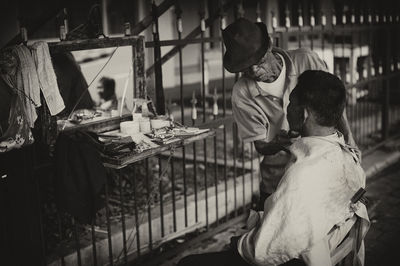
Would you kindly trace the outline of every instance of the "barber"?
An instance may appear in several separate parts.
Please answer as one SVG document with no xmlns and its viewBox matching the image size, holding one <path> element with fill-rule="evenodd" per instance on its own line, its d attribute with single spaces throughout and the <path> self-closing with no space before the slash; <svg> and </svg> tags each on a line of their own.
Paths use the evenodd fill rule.
<svg viewBox="0 0 400 266">
<path fill-rule="evenodd" d="M 327 70 L 325 62 L 319 58 L 316 53 L 308 49 L 302 48 L 294 50 L 284 50 L 273 46 L 267 30 L 267 26 L 263 23 L 254 23 L 241 17 L 223 30 L 222 35 L 226 50 L 223 60 L 224 69 L 232 73 L 242 73 L 241 78 L 234 84 L 232 92 L 232 106 L 234 119 L 237 124 L 239 135 L 244 143 L 253 142 L 258 153 L 264 156 L 260 166 L 262 180 L 260 184 L 260 197 L 258 209 L 262 210 L 266 198 L 274 192 L 283 174 L 284 169 L 289 159 L 289 154 L 287 148 L 291 143 L 290 137 L 288 133 L 287 110 L 290 94 L 297 82 L 298 76 L 307 70 Z M 347 142 L 351 145 L 355 145 L 346 116 L 344 112 L 338 129 L 343 133 Z"/>
</svg>

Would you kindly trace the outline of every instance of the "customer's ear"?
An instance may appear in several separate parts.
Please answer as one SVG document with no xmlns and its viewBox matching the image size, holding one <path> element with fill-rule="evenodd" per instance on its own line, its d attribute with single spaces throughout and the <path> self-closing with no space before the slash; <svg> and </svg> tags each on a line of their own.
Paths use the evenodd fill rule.
<svg viewBox="0 0 400 266">
<path fill-rule="evenodd" d="M 272 41 L 271 39 L 271 43 L 267 50 L 267 52 L 271 52 L 272 50 Z"/>
<path fill-rule="evenodd" d="M 307 108 L 302 109 L 304 110 L 304 123 L 306 121 L 308 117 L 310 112 L 309 112 Z"/>
</svg>

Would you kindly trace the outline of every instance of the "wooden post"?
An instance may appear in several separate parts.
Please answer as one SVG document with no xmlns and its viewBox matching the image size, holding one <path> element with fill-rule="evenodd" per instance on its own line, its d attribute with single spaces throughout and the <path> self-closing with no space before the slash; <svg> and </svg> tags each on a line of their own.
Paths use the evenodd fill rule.
<svg viewBox="0 0 400 266">
<path fill-rule="evenodd" d="M 162 75 L 161 49 L 160 44 L 159 35 L 158 20 L 157 11 L 157 7 L 153 1 L 152 7 L 153 21 L 153 34 L 154 50 L 155 82 L 156 107 L 157 114 L 164 115 L 165 113 L 165 99 L 163 86 Z"/>
<path fill-rule="evenodd" d="M 135 75 L 134 74 L 135 81 L 134 79 L 135 87 L 134 92 L 134 97 L 137 97 L 147 99 L 148 94 L 147 93 L 146 81 L 145 72 L 145 65 L 144 44 L 144 37 L 140 36 L 137 40 L 136 46 L 132 49 L 133 55 L 133 67 Z"/>
</svg>

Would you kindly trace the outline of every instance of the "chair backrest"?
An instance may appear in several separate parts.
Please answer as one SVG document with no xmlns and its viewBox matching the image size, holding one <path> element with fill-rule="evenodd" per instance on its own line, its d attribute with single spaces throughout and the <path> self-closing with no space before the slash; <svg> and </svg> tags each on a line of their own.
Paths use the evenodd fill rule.
<svg viewBox="0 0 400 266">
<path fill-rule="evenodd" d="M 360 217 L 357 217 L 357 219 L 346 238 L 339 245 L 336 249 L 331 252 L 331 257 L 332 265 L 336 265 L 338 264 L 340 265 L 352 251 L 354 251 L 353 255 L 355 255 L 356 250 L 360 247 L 359 246 L 358 240 L 361 227 L 361 224 Z"/>
<path fill-rule="evenodd" d="M 336 265 L 343 261 L 349 254 L 353 249 L 355 239 L 349 236 L 332 252 L 331 257 L 332 265 Z"/>
</svg>

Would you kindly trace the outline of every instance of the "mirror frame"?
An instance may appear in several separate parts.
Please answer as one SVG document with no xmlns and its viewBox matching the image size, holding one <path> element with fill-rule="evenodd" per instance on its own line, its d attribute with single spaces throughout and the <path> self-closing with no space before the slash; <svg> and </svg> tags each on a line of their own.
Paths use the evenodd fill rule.
<svg viewBox="0 0 400 266">
<path fill-rule="evenodd" d="M 147 98 L 147 94 L 144 63 L 145 65 L 144 48 L 144 36 L 125 36 L 113 38 L 109 37 L 98 39 L 89 39 L 68 41 L 52 42 L 48 43 L 49 49 L 51 55 L 57 53 L 62 52 L 94 49 L 115 47 L 128 46 L 132 46 L 132 55 L 134 90 L 133 94 L 135 98 Z M 62 130 L 57 127 L 57 121 L 56 116 L 51 116 L 49 113 L 48 108 L 45 108 L 43 118 L 44 116 L 44 128 L 51 129 L 57 128 L 56 135 L 60 132 L 65 132 L 79 130 L 84 130 L 98 132 L 110 131 L 111 130 L 118 129 L 120 122 L 132 119 L 132 115 L 128 114 L 117 117 L 106 118 L 99 121 L 94 121 L 76 125 L 72 127 L 68 127 Z"/>
</svg>

